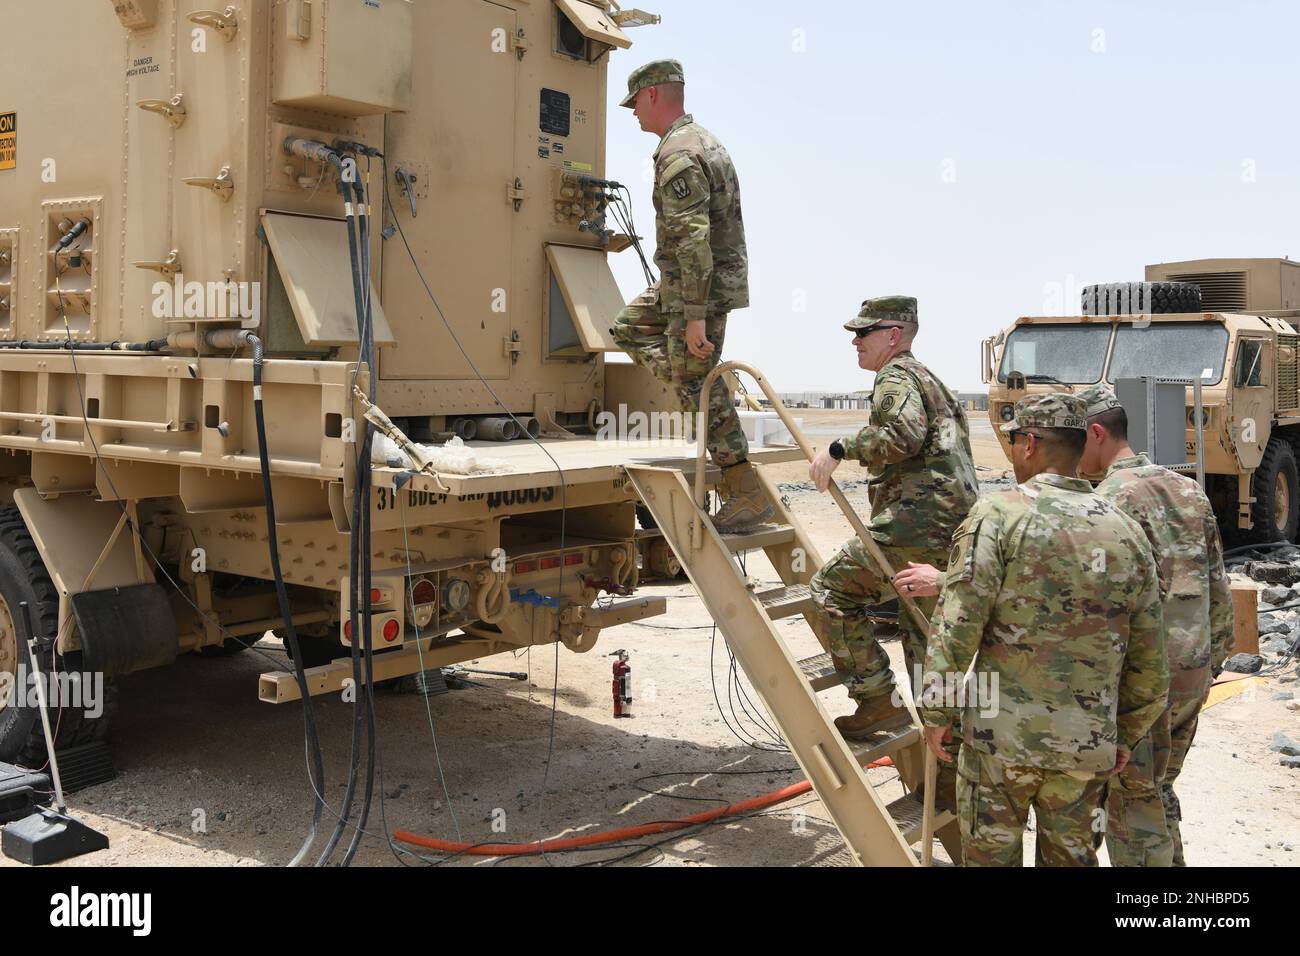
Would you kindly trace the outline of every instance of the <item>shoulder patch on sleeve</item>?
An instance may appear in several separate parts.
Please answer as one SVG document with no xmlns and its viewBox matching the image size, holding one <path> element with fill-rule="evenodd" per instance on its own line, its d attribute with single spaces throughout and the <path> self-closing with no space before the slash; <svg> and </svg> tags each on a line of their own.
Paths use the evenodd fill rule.
<svg viewBox="0 0 1300 956">
<path fill-rule="evenodd" d="M 891 378 L 884 381 L 878 382 L 873 391 L 872 400 L 879 422 L 883 424 L 892 421 L 898 414 L 913 391 L 907 379 L 899 379 Z"/>
<path fill-rule="evenodd" d="M 661 183 L 669 184 L 696 165 L 693 158 L 690 154 L 682 153 L 668 159 L 660 175 Z"/>
<path fill-rule="evenodd" d="M 948 560 L 946 582 L 973 580 L 975 568 L 975 547 L 983 517 L 977 517 L 962 523 L 956 532 Z"/>
</svg>

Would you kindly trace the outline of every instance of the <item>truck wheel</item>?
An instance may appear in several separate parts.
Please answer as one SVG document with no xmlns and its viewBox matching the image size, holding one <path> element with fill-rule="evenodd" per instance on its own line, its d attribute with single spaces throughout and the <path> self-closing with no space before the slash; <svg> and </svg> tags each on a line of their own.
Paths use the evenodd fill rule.
<svg viewBox="0 0 1300 956">
<path fill-rule="evenodd" d="M 1295 455 L 1290 443 L 1278 437 L 1270 439 L 1261 461 L 1252 478 L 1252 495 L 1256 499 L 1251 508 L 1253 528 L 1244 535 L 1249 543 L 1264 543 L 1278 541 L 1294 541 L 1300 524 L 1300 481 L 1298 481 Z"/>
<path fill-rule="evenodd" d="M 5 508 L 0 510 L 0 670 L 9 675 L 0 691 L 6 698 L 0 710 L 0 761 L 38 767 L 46 762 L 46 750 L 38 708 L 8 699 L 18 687 L 12 680 L 22 662 L 24 674 L 30 669 L 28 651 L 20 636 L 21 602 L 27 601 L 34 629 L 43 634 L 53 634 L 58 626 L 58 596 L 38 551 L 17 508 Z M 50 722 L 60 748 L 104 740 L 107 736 L 110 716 L 116 705 L 116 687 L 104 680 L 102 702 L 102 712 L 93 718 L 81 707 L 65 706 L 58 710 L 51 701 Z M 58 673 L 81 676 L 81 652 L 57 655 L 49 650 L 39 657 L 42 673 L 50 674 L 52 664 Z"/>
<path fill-rule="evenodd" d="M 1202 300 L 1200 287 L 1193 283 L 1171 282 L 1130 282 L 1089 285 L 1082 290 L 1082 310 L 1085 315 L 1165 314 L 1202 312 Z"/>
</svg>

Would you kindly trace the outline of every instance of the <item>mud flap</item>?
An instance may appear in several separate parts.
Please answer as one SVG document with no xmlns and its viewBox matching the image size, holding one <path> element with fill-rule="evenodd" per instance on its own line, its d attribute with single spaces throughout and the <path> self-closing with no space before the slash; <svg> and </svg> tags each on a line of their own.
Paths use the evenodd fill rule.
<svg viewBox="0 0 1300 956">
<path fill-rule="evenodd" d="M 84 592 L 72 596 L 71 604 L 80 634 L 85 668 L 112 678 L 174 662 L 178 652 L 178 637 L 173 613 L 163 588 L 156 583 Z"/>
</svg>

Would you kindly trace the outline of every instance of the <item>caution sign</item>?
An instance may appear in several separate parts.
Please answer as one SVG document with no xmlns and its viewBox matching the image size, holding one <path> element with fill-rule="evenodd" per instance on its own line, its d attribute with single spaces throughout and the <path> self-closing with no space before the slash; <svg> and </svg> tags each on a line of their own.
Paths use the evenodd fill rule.
<svg viewBox="0 0 1300 956">
<path fill-rule="evenodd" d="M 16 169 L 17 144 L 16 121 L 16 112 L 0 113 L 0 170 Z"/>
</svg>

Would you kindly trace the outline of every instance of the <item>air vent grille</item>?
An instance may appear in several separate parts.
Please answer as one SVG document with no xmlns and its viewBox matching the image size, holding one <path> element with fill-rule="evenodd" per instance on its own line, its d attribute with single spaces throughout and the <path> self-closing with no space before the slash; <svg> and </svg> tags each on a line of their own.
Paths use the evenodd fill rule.
<svg viewBox="0 0 1300 956">
<path fill-rule="evenodd" d="M 1191 273 L 1168 275 L 1167 281 L 1193 283 L 1200 287 L 1202 295 L 1202 308 L 1208 312 L 1242 312 L 1248 308 L 1247 284 L 1247 272 L 1213 272 L 1211 273 Z"/>
</svg>

